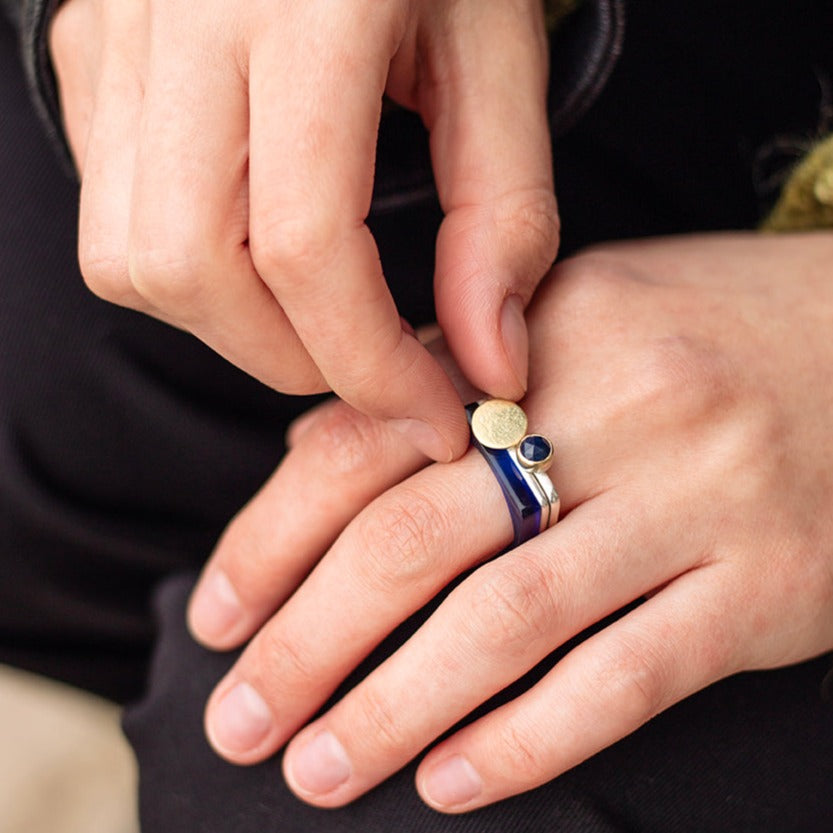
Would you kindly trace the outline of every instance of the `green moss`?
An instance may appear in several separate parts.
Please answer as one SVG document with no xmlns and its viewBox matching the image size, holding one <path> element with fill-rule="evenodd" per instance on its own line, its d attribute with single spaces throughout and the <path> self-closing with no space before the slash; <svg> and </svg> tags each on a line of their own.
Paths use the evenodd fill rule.
<svg viewBox="0 0 833 833">
<path fill-rule="evenodd" d="M 762 224 L 761 229 L 768 231 L 804 230 L 833 227 L 833 134 L 820 141 L 796 166 L 783 189 L 780 197 L 770 214 Z"/>
</svg>

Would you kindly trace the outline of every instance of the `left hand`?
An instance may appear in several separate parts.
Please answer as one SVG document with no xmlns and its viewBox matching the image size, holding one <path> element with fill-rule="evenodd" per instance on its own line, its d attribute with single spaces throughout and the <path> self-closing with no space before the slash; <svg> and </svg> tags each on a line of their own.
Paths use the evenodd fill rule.
<svg viewBox="0 0 833 833">
<path fill-rule="evenodd" d="M 428 804 L 447 813 L 474 809 L 544 783 L 632 731 L 679 700 L 729 674 L 798 662 L 833 649 L 833 283 L 833 238 L 828 234 L 777 237 L 737 234 L 608 244 L 558 265 L 539 293 L 530 316 L 530 393 L 523 403 L 531 428 L 554 439 L 557 454 L 550 476 L 561 494 L 564 517 L 556 526 L 499 559 L 487 560 L 512 539 L 509 516 L 496 482 L 477 451 L 450 465 L 435 464 L 407 478 L 427 462 L 378 423 L 334 403 L 296 428 L 293 448 L 273 478 L 230 526 L 204 574 L 189 611 L 193 633 L 211 647 L 231 647 L 260 630 L 209 700 L 205 722 L 217 752 L 236 764 L 260 761 L 291 739 L 283 762 L 288 783 L 301 798 L 325 808 L 346 804 L 393 773 L 454 724 L 573 636 L 636 599 L 648 600 L 579 644 L 530 690 L 440 742 L 418 767 L 417 789 Z M 484 561 L 448 597 L 413 637 L 323 716 L 303 726 L 358 662 L 395 627 L 459 574 Z"/>
</svg>

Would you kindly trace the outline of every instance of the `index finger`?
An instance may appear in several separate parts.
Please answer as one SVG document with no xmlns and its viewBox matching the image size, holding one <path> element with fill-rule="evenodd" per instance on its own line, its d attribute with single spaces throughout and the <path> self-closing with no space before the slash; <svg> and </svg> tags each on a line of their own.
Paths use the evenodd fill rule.
<svg viewBox="0 0 833 833">
<path fill-rule="evenodd" d="M 282 305 L 311 356 L 334 391 L 359 410 L 377 418 L 395 420 L 415 445 L 434 459 L 447 461 L 461 455 L 467 447 L 467 428 L 461 404 L 450 380 L 417 339 L 403 330 L 396 307 L 383 275 L 377 248 L 365 221 L 371 201 L 376 137 L 389 64 L 401 36 L 402 22 L 386 7 L 365 1 L 349 4 L 349 14 L 337 15 L 330 4 L 301 3 L 281 18 L 281 50 L 276 50 L 274 32 L 258 37 L 252 47 L 250 70 L 251 123 L 250 130 L 250 245 L 256 269 Z M 318 33 L 316 53 L 310 54 L 308 37 L 294 37 L 295 30 Z"/>
</svg>

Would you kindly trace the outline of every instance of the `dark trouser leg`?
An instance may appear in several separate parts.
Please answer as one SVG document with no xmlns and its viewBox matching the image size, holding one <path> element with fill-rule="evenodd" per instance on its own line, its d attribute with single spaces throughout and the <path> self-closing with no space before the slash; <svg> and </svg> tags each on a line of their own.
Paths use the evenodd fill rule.
<svg viewBox="0 0 833 833">
<path fill-rule="evenodd" d="M 829 833 L 833 816 L 833 705 L 821 698 L 820 684 L 829 665 L 829 658 L 778 671 L 746 674 L 719 683 L 662 714 L 633 735 L 544 787 L 473 814 L 444 817 L 421 804 L 413 787 L 414 764 L 349 806 L 338 810 L 315 810 L 291 796 L 282 779 L 279 756 L 256 767 L 239 768 L 222 762 L 207 745 L 202 730 L 202 707 L 211 689 L 230 666 L 233 656 L 210 654 L 194 644 L 184 629 L 184 608 L 192 577 L 169 580 L 158 600 L 162 628 L 147 698 L 127 712 L 126 727 L 142 766 L 141 803 L 144 830 L 150 833 L 455 833 L 787 833 Z M 380 651 L 367 665 L 379 661 Z"/>
</svg>

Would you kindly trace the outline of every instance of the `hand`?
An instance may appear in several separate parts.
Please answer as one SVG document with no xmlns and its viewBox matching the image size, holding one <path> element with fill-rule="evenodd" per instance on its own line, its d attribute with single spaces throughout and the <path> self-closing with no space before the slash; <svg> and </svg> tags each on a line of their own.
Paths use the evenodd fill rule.
<svg viewBox="0 0 833 833">
<path fill-rule="evenodd" d="M 194 4 L 183 0 L 67 0 L 55 14 L 50 39 L 68 138 L 82 177 L 79 242 L 81 271 L 94 293 L 188 329 L 240 367 L 281 392 L 312 393 L 331 388 L 361 411 L 394 420 L 416 446 L 435 459 L 451 460 L 466 449 L 467 431 L 455 390 L 440 368 L 401 322 L 382 273 L 375 243 L 364 221 L 370 206 L 377 132 L 383 94 L 420 113 L 431 131 L 433 160 L 444 217 L 437 244 L 436 309 L 452 350 L 470 378 L 494 395 L 520 397 L 527 383 L 527 339 L 523 310 L 556 254 L 558 232 L 545 101 L 548 57 L 540 0 L 399 0 L 334 4 L 325 0 Z"/>
<path fill-rule="evenodd" d="M 428 752 L 418 770 L 417 787 L 425 801 L 440 811 L 465 812 L 540 785 L 625 735 L 687 695 L 729 674 L 798 662 L 833 648 L 833 345 L 833 284 L 829 281 L 833 242 L 829 234 L 777 237 L 737 234 L 609 244 L 556 266 L 530 310 L 531 390 L 524 403 L 531 427 L 554 439 L 557 454 L 551 474 L 566 514 L 556 526 L 506 555 L 487 561 L 512 539 L 508 511 L 486 463 L 473 451 L 452 465 L 432 465 L 380 493 L 421 463 L 383 425 L 332 404 L 295 430 L 292 450 L 271 481 L 230 526 L 201 579 L 190 609 L 190 628 L 209 647 L 230 647 L 259 631 L 208 702 L 207 734 L 218 753 L 237 764 L 259 761 L 290 740 L 283 766 L 290 788 L 307 801 L 324 807 L 342 806 L 394 772 L 467 714 L 581 631 L 637 600 L 643 603 L 578 644 L 527 692 L 455 733 Z M 483 563 L 458 585 L 414 636 L 322 716 L 304 726 L 343 678 L 390 631 L 461 573 Z"/>
</svg>

